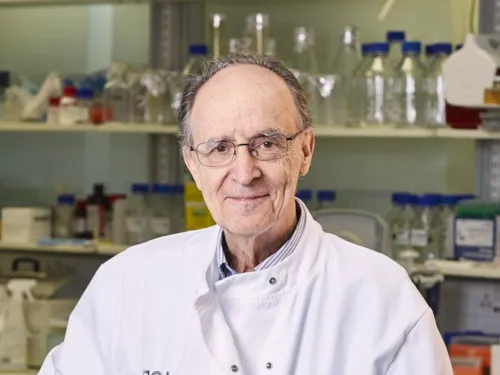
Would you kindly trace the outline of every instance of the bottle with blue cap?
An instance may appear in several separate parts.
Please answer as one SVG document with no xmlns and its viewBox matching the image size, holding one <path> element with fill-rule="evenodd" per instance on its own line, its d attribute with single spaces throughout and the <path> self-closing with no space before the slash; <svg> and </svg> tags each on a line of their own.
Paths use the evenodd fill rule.
<svg viewBox="0 0 500 375">
<path fill-rule="evenodd" d="M 437 194 L 425 194 L 417 197 L 417 211 L 411 226 L 410 241 L 411 247 L 419 252 L 419 259 L 422 263 L 427 260 L 438 259 L 442 258 L 442 252 L 441 233 L 442 229 L 439 212 L 440 208 L 440 196 Z"/>
<path fill-rule="evenodd" d="M 387 218 L 390 230 L 390 240 L 392 256 L 394 259 L 399 260 L 402 253 L 409 250 L 410 246 L 410 233 L 412 221 L 414 220 L 415 214 L 414 207 L 416 196 L 408 192 L 394 192 L 392 195 L 392 208 Z"/>
<path fill-rule="evenodd" d="M 445 85 L 443 71 L 443 64 L 452 52 L 452 45 L 449 43 L 436 43 L 432 45 L 433 54 L 433 58 L 430 63 L 424 79 L 423 84 L 425 102 L 423 110 L 424 110 L 424 121 L 426 125 L 433 127 L 444 127 L 446 124 L 446 114 L 445 109 L 446 105 L 445 92 Z"/>
<path fill-rule="evenodd" d="M 412 127 L 424 124 L 422 111 L 424 99 L 423 88 L 423 82 L 425 71 L 425 67 L 420 58 L 422 48 L 422 44 L 417 41 L 407 41 L 402 44 L 401 51 L 403 55 L 399 63 L 395 66 L 390 86 L 389 93 L 388 106 L 390 121 L 400 127 Z"/>
<path fill-rule="evenodd" d="M 144 242 L 150 239 L 149 226 L 149 204 L 150 186 L 146 183 L 136 183 L 131 186 L 131 194 L 127 201 L 126 227 L 128 244 L 133 245 Z"/>
<path fill-rule="evenodd" d="M 183 197 L 184 189 L 183 185 L 161 184 L 154 184 L 151 200 L 150 225 L 151 237 L 154 238 L 169 234 L 178 233 L 184 231 L 184 202 Z"/>
<path fill-rule="evenodd" d="M 74 225 L 75 209 L 76 200 L 74 195 L 70 194 L 60 194 L 57 198 L 57 204 L 54 211 L 54 236 L 57 238 L 72 238 Z"/>
<path fill-rule="evenodd" d="M 365 70 L 371 63 L 373 56 L 370 43 L 366 43 L 361 45 L 361 52 L 362 58 L 360 62 L 354 70 L 352 74 L 351 85 L 348 95 L 348 116 L 347 125 L 350 127 L 359 127 L 362 120 L 363 108 L 364 86 L 363 87 Z"/>
<path fill-rule="evenodd" d="M 313 198 L 312 190 L 306 189 L 301 189 L 296 191 L 296 197 L 302 201 L 308 208 L 310 210 L 312 210 Z"/>
<path fill-rule="evenodd" d="M 318 209 L 328 209 L 335 208 L 336 194 L 336 192 L 332 190 L 318 190 L 316 196 L 318 205 Z"/>
<path fill-rule="evenodd" d="M 389 57 L 388 58 L 392 67 L 396 66 L 402 58 L 401 49 L 402 44 L 406 41 L 406 35 L 405 31 L 399 30 L 389 30 L 386 34 L 386 40 L 390 47 Z"/>
<path fill-rule="evenodd" d="M 386 107 L 386 95 L 388 88 L 392 70 L 387 59 L 389 51 L 389 45 L 386 43 L 372 43 L 369 48 L 371 56 L 368 63 L 360 73 L 362 79 L 359 99 L 362 103 L 361 116 L 361 126 L 369 126 L 386 124 L 388 121 Z"/>
<path fill-rule="evenodd" d="M 183 75 L 186 76 L 200 74 L 205 63 L 207 58 L 208 50 L 208 46 L 203 44 L 194 44 L 189 46 L 189 56 L 190 54 L 189 60 L 187 64 L 183 70 Z"/>
<path fill-rule="evenodd" d="M 455 217 L 456 207 L 460 200 L 460 196 L 455 194 L 443 194 L 441 197 L 441 211 L 440 216 L 442 231 L 442 238 L 443 258 L 452 258 L 454 249 L 454 221 Z"/>
</svg>

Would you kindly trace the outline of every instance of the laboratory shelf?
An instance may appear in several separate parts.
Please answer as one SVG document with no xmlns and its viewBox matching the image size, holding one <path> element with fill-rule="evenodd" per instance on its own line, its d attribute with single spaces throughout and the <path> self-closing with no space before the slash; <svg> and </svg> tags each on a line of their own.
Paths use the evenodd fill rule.
<svg viewBox="0 0 500 375">
<path fill-rule="evenodd" d="M 44 123 L 18 122 L 0 122 L 0 132 L 80 132 L 114 133 L 128 133 L 151 134 L 177 134 L 178 129 L 178 125 L 134 124 L 126 124 L 112 123 L 97 125 L 80 125 L 68 126 L 52 125 Z"/>
<path fill-rule="evenodd" d="M 28 370 L 10 371 L 4 371 L 0 370 L 0 375 L 36 375 L 38 371 L 36 370 Z"/>
<path fill-rule="evenodd" d="M 426 262 L 428 266 L 434 266 L 442 272 L 444 276 L 462 278 L 474 278 L 479 279 L 500 280 L 500 264 L 496 263 L 475 262 L 469 261 L 455 261 L 438 260 Z"/>
<path fill-rule="evenodd" d="M 106 244 L 98 244 L 90 242 L 86 245 L 71 245 L 67 244 L 55 245 L 42 245 L 35 243 L 9 242 L 0 242 L 0 251 L 22 251 L 33 252 L 50 253 L 73 254 L 90 254 L 113 255 L 120 253 L 128 247 L 126 245 Z"/>
</svg>

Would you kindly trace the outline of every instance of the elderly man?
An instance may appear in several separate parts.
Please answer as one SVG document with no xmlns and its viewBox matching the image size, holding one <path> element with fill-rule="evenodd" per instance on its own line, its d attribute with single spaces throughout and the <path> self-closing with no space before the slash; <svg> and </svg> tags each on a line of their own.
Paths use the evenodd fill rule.
<svg viewBox="0 0 500 375">
<path fill-rule="evenodd" d="M 97 273 L 71 316 L 64 343 L 50 353 L 40 373 L 44 375 L 161 375 L 237 374 L 314 375 L 452 375 L 450 363 L 432 313 L 402 268 L 386 257 L 323 232 L 303 203 L 294 198 L 298 179 L 307 173 L 313 156 L 314 136 L 305 96 L 293 74 L 274 58 L 255 55 L 230 55 L 208 64 L 202 74 L 191 79 L 184 91 L 179 116 L 184 159 L 217 224 L 211 228 L 164 237 L 131 248 L 104 264 Z"/>
</svg>

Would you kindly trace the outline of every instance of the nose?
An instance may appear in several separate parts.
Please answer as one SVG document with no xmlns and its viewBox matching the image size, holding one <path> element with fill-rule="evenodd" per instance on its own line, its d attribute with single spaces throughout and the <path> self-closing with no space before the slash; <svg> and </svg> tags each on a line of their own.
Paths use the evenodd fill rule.
<svg viewBox="0 0 500 375">
<path fill-rule="evenodd" d="M 255 179 L 261 177 L 261 172 L 257 165 L 257 160 L 252 156 L 249 148 L 245 145 L 240 145 L 238 149 L 235 160 L 231 166 L 231 172 L 233 180 L 238 183 L 242 185 L 249 185 Z"/>
</svg>

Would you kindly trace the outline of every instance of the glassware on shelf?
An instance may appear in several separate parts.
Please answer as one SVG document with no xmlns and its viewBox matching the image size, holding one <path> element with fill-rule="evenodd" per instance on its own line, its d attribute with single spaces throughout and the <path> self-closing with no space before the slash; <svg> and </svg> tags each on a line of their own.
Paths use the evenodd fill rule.
<svg viewBox="0 0 500 375">
<path fill-rule="evenodd" d="M 362 44 L 362 60 L 355 69 L 352 74 L 350 87 L 347 94 L 348 100 L 348 114 L 347 125 L 351 127 L 358 127 L 362 120 L 365 93 L 364 95 L 364 88 L 365 70 L 371 63 L 371 59 L 373 58 L 373 54 L 371 50 L 371 44 Z"/>
<path fill-rule="evenodd" d="M 222 56 L 227 55 L 228 51 L 228 42 L 226 36 L 226 15 L 219 13 L 215 13 L 210 16 L 209 21 L 209 37 L 211 50 L 211 54 L 213 58 L 218 58 Z"/>
<path fill-rule="evenodd" d="M 341 127 L 345 126 L 347 119 L 347 97 L 342 82 L 341 77 L 337 75 L 310 75 L 308 79 L 308 85 L 309 103 L 314 124 L 318 126 L 332 126 Z"/>
<path fill-rule="evenodd" d="M 390 62 L 391 66 L 395 67 L 401 60 L 402 56 L 402 45 L 406 39 L 406 32 L 402 31 L 391 30 L 386 33 L 386 40 L 389 45 L 389 54 L 388 58 Z"/>
<path fill-rule="evenodd" d="M 175 116 L 179 108 L 181 103 L 182 93 L 186 84 L 186 76 L 177 72 L 173 71 L 169 71 L 167 74 L 167 79 L 169 92 L 170 106 L 170 114 L 173 120 Z"/>
<path fill-rule="evenodd" d="M 424 114 L 425 118 L 424 120 L 427 125 L 433 127 L 444 127 L 446 124 L 446 114 L 445 109 L 446 105 L 445 94 L 445 85 L 442 66 L 444 62 L 452 52 L 452 45 L 448 43 L 437 43 L 432 46 L 432 53 L 433 57 L 424 78 L 423 89 L 425 97 Z"/>
<path fill-rule="evenodd" d="M 145 118 L 145 102 L 146 88 L 142 82 L 142 78 L 143 72 L 138 69 L 129 70 L 126 76 L 127 83 L 130 91 L 130 96 L 129 121 L 136 124 L 141 123 L 148 122 Z"/>
<path fill-rule="evenodd" d="M 162 124 L 166 124 L 172 119 L 170 115 L 170 107 L 168 91 L 168 81 L 167 72 L 159 70 L 148 70 L 141 76 L 141 84 L 145 87 L 144 102 L 144 119 L 146 123 Z"/>
<path fill-rule="evenodd" d="M 367 63 L 360 72 L 361 81 L 359 98 L 362 104 L 361 113 L 361 119 L 360 126 L 385 125 L 388 121 L 388 117 L 386 111 L 386 100 L 392 69 L 389 64 L 387 57 L 389 51 L 389 47 L 387 43 L 372 43 L 370 46 L 370 58 Z"/>
<path fill-rule="evenodd" d="M 356 27 L 352 26 L 346 26 L 343 31 L 341 38 L 341 44 L 336 54 L 332 65 L 330 68 L 333 72 L 341 77 L 343 81 L 345 90 L 348 91 L 352 76 L 354 71 L 361 61 L 359 52 L 358 41 L 358 33 Z"/>
<path fill-rule="evenodd" d="M 183 76 L 187 76 L 201 73 L 203 66 L 205 63 L 207 58 L 208 48 L 206 45 L 201 44 L 199 45 L 190 45 L 189 50 L 190 57 L 188 62 L 183 70 Z"/>
<path fill-rule="evenodd" d="M 245 35 L 250 39 L 250 45 L 251 51 L 261 54 L 265 54 L 267 51 L 269 40 L 270 18 L 268 14 L 256 13 L 248 16 L 246 20 L 246 31 Z"/>
<path fill-rule="evenodd" d="M 130 118 L 130 106 L 131 102 L 129 86 L 126 80 L 126 77 L 128 66 L 122 63 L 113 63 L 108 71 L 108 80 L 104 87 L 103 97 L 104 111 L 104 118 L 105 122 L 115 122 L 128 123 Z"/>
<path fill-rule="evenodd" d="M 294 30 L 294 43 L 292 53 L 290 59 L 290 66 L 291 70 L 294 74 L 303 88 L 306 90 L 309 84 L 308 79 L 308 74 L 319 74 L 314 50 L 314 35 L 313 30 L 305 27 L 299 27 Z"/>
<path fill-rule="evenodd" d="M 423 107 L 424 102 L 423 81 L 425 71 L 425 67 L 420 59 L 421 49 L 421 43 L 417 41 L 408 41 L 403 43 L 402 48 L 402 58 L 395 68 L 391 80 L 389 93 L 390 97 L 386 102 L 390 121 L 400 127 L 412 127 L 424 124 Z"/>
</svg>

